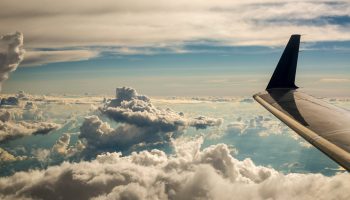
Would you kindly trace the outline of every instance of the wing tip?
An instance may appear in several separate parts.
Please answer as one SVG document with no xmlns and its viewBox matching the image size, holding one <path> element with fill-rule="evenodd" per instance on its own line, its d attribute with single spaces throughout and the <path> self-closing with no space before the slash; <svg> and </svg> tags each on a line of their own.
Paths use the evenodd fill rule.
<svg viewBox="0 0 350 200">
<path fill-rule="evenodd" d="M 300 42 L 300 39 L 301 35 L 299 34 L 295 34 L 291 35 L 289 40 L 278 63 L 272 76 L 266 88 L 266 90 L 278 88 L 284 88 L 295 89 L 299 88 L 295 85 L 295 78 L 298 58 Z"/>
</svg>

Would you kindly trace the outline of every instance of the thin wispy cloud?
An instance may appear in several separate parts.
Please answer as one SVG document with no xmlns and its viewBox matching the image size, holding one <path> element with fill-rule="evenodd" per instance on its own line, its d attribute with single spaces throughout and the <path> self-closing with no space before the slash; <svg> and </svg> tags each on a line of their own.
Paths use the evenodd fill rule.
<svg viewBox="0 0 350 200">
<path fill-rule="evenodd" d="M 25 42 L 28 54 L 22 66 L 38 66 L 50 63 L 86 60 L 100 56 L 102 52 L 111 53 L 119 55 L 151 55 L 163 53 L 188 53 L 193 51 L 184 47 L 189 43 L 200 43 L 204 41 L 215 41 L 214 45 L 239 46 L 279 46 L 284 45 L 286 36 L 295 33 L 307 34 L 303 37 L 304 41 L 312 42 L 325 41 L 339 41 L 350 40 L 349 32 L 350 28 L 350 3 L 345 1 L 299 1 L 287 0 L 283 1 L 269 0 L 261 1 L 253 0 L 241 2 L 225 0 L 214 1 L 182 1 L 170 2 L 163 0 L 122 1 L 104 0 L 98 2 L 90 0 L 78 0 L 74 2 L 62 1 L 53 3 L 42 0 L 35 0 L 25 4 L 18 0 L 4 0 L 0 9 L 0 34 L 18 31 L 23 32 L 26 38 Z"/>
<path fill-rule="evenodd" d="M 344 78 L 324 78 L 320 80 L 321 82 L 336 83 L 349 83 L 350 81 L 350 79 Z"/>
<path fill-rule="evenodd" d="M 50 63 L 65 62 L 70 62 L 77 61 L 86 60 L 97 57 L 100 54 L 96 51 L 92 50 L 53 50 L 49 51 L 30 51 L 26 52 L 26 55 L 23 62 L 22 62 L 21 66 L 37 66 L 46 64 Z"/>
</svg>

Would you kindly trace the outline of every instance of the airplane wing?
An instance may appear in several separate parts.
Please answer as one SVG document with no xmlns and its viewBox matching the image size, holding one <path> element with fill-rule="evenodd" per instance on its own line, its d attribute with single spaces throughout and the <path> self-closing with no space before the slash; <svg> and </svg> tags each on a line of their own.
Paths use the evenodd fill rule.
<svg viewBox="0 0 350 200">
<path fill-rule="evenodd" d="M 346 110 L 320 100 L 304 93 L 300 92 L 295 84 L 295 78 L 299 49 L 300 39 L 300 35 L 292 35 L 284 51 L 265 91 L 254 95 L 253 98 L 274 115 L 310 143 L 347 170 L 350 171 L 350 112 Z"/>
</svg>

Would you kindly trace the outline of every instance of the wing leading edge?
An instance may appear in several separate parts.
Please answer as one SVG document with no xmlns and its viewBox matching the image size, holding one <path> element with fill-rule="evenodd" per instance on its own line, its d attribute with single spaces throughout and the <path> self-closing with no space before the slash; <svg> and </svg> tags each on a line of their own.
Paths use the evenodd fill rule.
<svg viewBox="0 0 350 200">
<path fill-rule="evenodd" d="M 310 96 L 297 90 L 298 87 L 294 84 L 299 49 L 300 35 L 292 35 L 287 45 L 268 85 L 265 91 L 254 95 L 253 98 L 274 115 L 306 140 L 328 156 L 350 172 L 350 112 Z"/>
</svg>

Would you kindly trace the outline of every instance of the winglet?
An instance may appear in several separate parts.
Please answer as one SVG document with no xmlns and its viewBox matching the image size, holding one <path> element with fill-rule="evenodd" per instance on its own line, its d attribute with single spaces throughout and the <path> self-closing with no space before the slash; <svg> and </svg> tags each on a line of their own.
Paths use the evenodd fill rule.
<svg viewBox="0 0 350 200">
<path fill-rule="evenodd" d="M 300 39 L 301 35 L 295 34 L 296 35 L 291 35 L 291 36 L 287 45 L 279 61 L 267 87 L 266 90 L 277 88 L 295 89 L 299 88 L 295 85 L 295 77 L 297 65 L 298 55 L 299 51 Z"/>
</svg>

